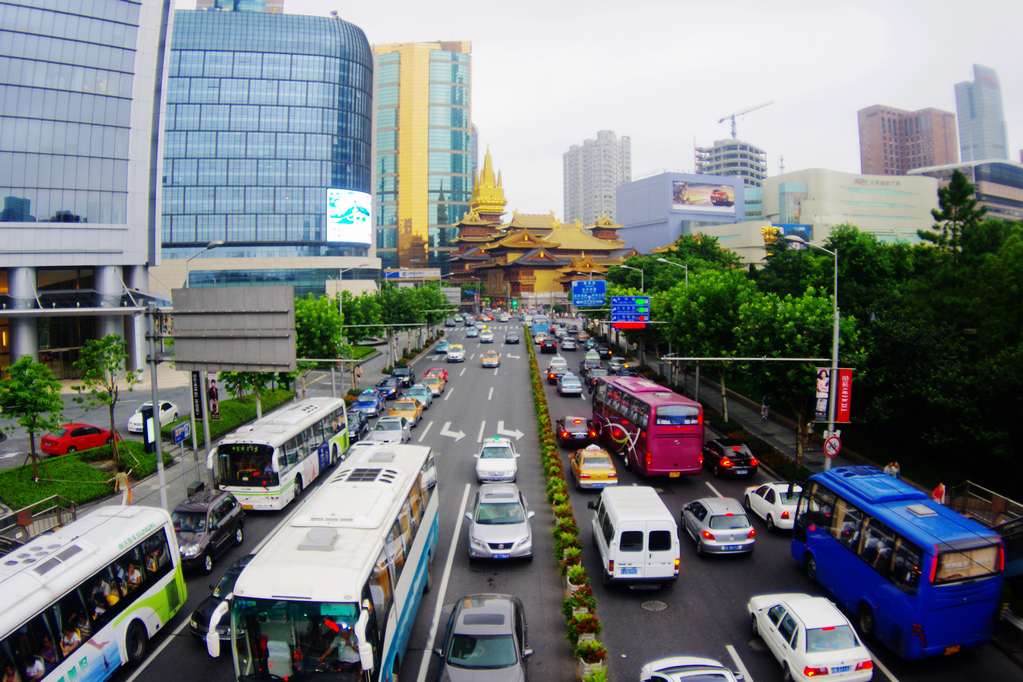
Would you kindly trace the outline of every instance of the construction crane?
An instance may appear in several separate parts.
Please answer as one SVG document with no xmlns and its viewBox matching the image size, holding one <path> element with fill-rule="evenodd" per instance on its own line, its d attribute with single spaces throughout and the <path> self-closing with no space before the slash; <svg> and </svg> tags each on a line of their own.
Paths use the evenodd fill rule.
<svg viewBox="0 0 1023 682">
<path fill-rule="evenodd" d="M 774 100 L 766 102 L 735 112 L 720 119 L 717 123 L 722 123 L 729 120 L 731 121 L 731 136 L 734 140 L 737 136 L 736 127 L 736 118 L 743 115 L 770 105 L 774 103 Z"/>
</svg>

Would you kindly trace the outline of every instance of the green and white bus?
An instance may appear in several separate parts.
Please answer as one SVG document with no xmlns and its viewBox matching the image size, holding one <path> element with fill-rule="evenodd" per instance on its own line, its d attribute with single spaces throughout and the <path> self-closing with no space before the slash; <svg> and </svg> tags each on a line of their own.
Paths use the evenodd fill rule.
<svg viewBox="0 0 1023 682">
<path fill-rule="evenodd" d="M 246 510 L 280 510 L 301 494 L 302 489 L 318 477 L 320 473 L 342 458 L 349 445 L 345 403 L 342 399 L 317 397 L 289 403 L 232 433 L 211 450 L 206 463 L 212 471 L 220 489 L 230 491 Z"/>
<path fill-rule="evenodd" d="M 137 665 L 146 656 L 149 640 L 170 621 L 187 598 L 171 516 L 161 509 L 140 506 L 102 507 L 51 534 L 42 535 L 0 559 L 0 678 L 28 680 L 41 672 L 45 681 L 95 682 L 107 679 L 124 664 Z"/>
</svg>

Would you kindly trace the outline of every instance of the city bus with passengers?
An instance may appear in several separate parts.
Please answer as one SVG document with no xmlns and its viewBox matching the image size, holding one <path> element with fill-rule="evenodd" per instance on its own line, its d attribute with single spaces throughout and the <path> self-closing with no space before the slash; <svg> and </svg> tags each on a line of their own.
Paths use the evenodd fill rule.
<svg viewBox="0 0 1023 682">
<path fill-rule="evenodd" d="M 804 484 L 796 512 L 791 554 L 802 564 L 809 578 L 821 584 L 853 615 L 863 636 L 873 637 L 904 658 L 913 659 L 952 654 L 969 647 L 981 646 L 990 639 L 998 610 L 1004 570 L 1004 546 L 998 533 L 930 499 L 925 493 L 871 466 L 839 467 L 814 475 Z"/>
<path fill-rule="evenodd" d="M 280 510 L 301 494 L 302 489 L 316 479 L 322 471 L 340 460 L 349 447 L 345 402 L 338 398 L 317 397 L 289 403 L 247 425 L 241 427 L 222 440 L 209 454 L 207 464 L 220 488 L 231 492 L 246 510 Z"/>
<path fill-rule="evenodd" d="M 431 587 L 431 568 L 438 536 L 437 474 L 432 449 L 423 445 L 379 444 L 356 448 L 278 531 L 267 540 L 239 575 L 231 597 L 214 611 L 206 642 L 210 656 L 219 657 L 220 643 L 217 628 L 223 618 L 230 617 L 231 649 L 237 679 L 310 679 L 387 681 L 397 678 L 423 593 Z"/>
<path fill-rule="evenodd" d="M 138 665 L 146 656 L 151 638 L 163 629 L 186 601 L 187 592 L 171 517 L 165 510 L 141 506 L 104 506 L 53 532 L 39 536 L 4 556 L 0 565 L 0 666 L 4 679 L 87 682 L 106 679 L 123 665 Z"/>
<path fill-rule="evenodd" d="M 701 472 L 704 435 L 703 411 L 701 405 L 645 378 L 640 377 L 598 376 L 593 392 L 593 419 L 599 431 L 599 437 L 605 444 L 623 457 L 626 468 L 650 476 L 679 477 L 683 475 L 696 475 Z"/>
</svg>

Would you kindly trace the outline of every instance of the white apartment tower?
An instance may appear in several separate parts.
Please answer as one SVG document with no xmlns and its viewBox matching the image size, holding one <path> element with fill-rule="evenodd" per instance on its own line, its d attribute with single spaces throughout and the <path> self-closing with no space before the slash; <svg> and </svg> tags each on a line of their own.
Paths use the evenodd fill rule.
<svg viewBox="0 0 1023 682">
<path fill-rule="evenodd" d="M 766 153 L 760 148 L 750 143 L 732 138 L 715 141 L 711 147 L 695 147 L 695 169 L 698 174 L 741 177 L 746 187 L 761 187 L 767 175 Z"/>
<path fill-rule="evenodd" d="M 582 145 L 572 145 L 563 156 L 564 178 L 564 220 L 568 223 L 578 220 L 585 225 L 593 225 L 603 214 L 616 221 L 616 186 L 631 181 L 631 142 L 628 136 L 617 137 L 613 130 L 598 131 L 597 139 L 586 139 Z"/>
</svg>

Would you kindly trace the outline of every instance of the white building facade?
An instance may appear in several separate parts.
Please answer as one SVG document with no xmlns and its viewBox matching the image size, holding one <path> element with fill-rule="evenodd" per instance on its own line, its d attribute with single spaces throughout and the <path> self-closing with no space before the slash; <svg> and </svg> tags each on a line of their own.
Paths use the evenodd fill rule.
<svg viewBox="0 0 1023 682">
<path fill-rule="evenodd" d="M 570 223 L 577 219 L 585 225 L 592 225 L 602 216 L 606 216 L 617 222 L 616 193 L 615 188 L 619 185 L 631 181 L 631 139 L 627 136 L 617 137 L 613 131 L 603 130 L 598 132 L 597 140 L 588 139 L 581 145 L 573 145 L 563 154 L 564 202 L 564 221 Z"/>
</svg>

